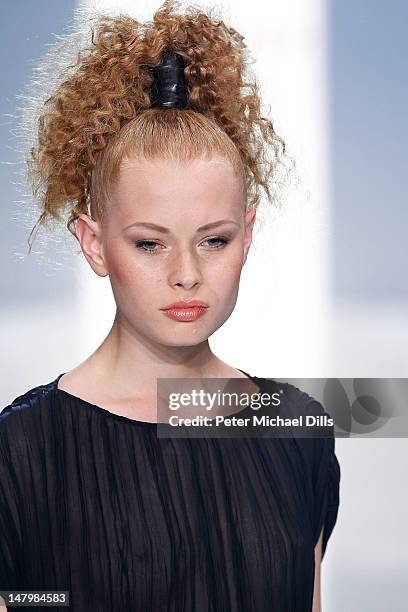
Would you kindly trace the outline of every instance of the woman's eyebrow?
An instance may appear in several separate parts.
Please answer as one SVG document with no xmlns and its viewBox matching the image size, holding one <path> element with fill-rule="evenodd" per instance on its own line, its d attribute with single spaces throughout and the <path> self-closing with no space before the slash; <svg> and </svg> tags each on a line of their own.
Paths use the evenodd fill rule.
<svg viewBox="0 0 408 612">
<path fill-rule="evenodd" d="M 141 227 L 154 230 L 163 233 L 167 234 L 171 233 L 169 229 L 165 227 L 158 225 L 154 223 L 144 222 L 136 222 L 124 228 L 123 232 L 124 231 L 134 227 Z M 228 224 L 233 224 L 239 226 L 239 223 L 231 219 L 223 219 L 218 221 L 212 222 L 202 226 L 197 229 L 197 232 L 212 229 L 221 225 Z"/>
</svg>

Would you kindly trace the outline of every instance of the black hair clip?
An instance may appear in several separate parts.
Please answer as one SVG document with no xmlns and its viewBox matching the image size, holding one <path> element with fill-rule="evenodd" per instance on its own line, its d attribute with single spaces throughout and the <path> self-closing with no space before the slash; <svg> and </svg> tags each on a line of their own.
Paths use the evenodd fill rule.
<svg viewBox="0 0 408 612">
<path fill-rule="evenodd" d="M 153 68 L 153 82 L 151 88 L 151 96 L 152 102 L 150 107 L 173 108 L 185 108 L 187 105 L 187 86 L 184 71 L 185 66 L 183 57 L 177 53 L 167 52 L 163 52 L 159 66 Z"/>
</svg>

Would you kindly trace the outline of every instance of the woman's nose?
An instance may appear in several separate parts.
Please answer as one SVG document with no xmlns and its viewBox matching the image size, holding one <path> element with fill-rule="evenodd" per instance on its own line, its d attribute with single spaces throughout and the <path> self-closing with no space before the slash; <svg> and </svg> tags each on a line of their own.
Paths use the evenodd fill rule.
<svg viewBox="0 0 408 612">
<path fill-rule="evenodd" d="M 202 280 L 202 273 L 200 267 L 199 257 L 189 248 L 180 248 L 172 261 L 169 276 L 170 283 L 174 285 L 181 285 L 187 289 L 191 288 Z"/>
</svg>

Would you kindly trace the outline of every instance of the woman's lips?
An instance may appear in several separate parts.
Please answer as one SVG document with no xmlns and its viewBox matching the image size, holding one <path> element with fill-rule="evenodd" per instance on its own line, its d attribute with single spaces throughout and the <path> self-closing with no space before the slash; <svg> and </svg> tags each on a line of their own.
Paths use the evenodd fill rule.
<svg viewBox="0 0 408 612">
<path fill-rule="evenodd" d="M 193 321 L 202 316 L 206 311 L 209 307 L 197 306 L 191 307 L 182 307 L 184 308 L 175 307 L 168 309 L 163 310 L 164 314 L 174 320 L 179 321 Z"/>
</svg>

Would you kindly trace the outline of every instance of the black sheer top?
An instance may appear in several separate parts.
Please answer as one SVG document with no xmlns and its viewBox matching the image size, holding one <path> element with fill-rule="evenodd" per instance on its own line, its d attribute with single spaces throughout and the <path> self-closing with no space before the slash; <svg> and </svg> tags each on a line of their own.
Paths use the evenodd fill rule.
<svg viewBox="0 0 408 612">
<path fill-rule="evenodd" d="M 335 437 L 303 438 L 159 438 L 156 423 L 133 420 L 96 406 L 57 387 L 61 374 L 53 381 L 36 387 L 22 394 L 0 412 L 0 591 L 34 590 L 69 591 L 70 609 L 76 612 L 148 612 L 311 612 L 314 580 L 314 547 L 323 528 L 323 555 L 337 519 L 339 500 L 340 468 L 335 453 Z M 253 376 L 243 372 L 261 389 L 272 393 L 277 385 L 285 390 L 285 400 L 293 413 L 326 413 L 320 403 L 293 385 Z M 64 608 L 37 606 L 37 610 L 60 610 Z"/>
</svg>

